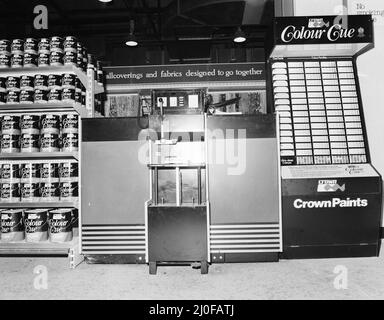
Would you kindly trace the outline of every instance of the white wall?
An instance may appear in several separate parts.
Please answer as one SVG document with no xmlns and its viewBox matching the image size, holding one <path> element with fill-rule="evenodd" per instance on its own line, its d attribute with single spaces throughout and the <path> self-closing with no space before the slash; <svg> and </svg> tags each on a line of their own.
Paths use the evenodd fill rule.
<svg viewBox="0 0 384 320">
<path fill-rule="evenodd" d="M 373 16 L 375 20 L 374 27 L 374 32 L 375 48 L 360 56 L 357 61 L 360 84 L 363 102 L 363 106 L 367 129 L 370 149 L 373 164 L 380 173 L 384 176 L 384 0 L 363 0 L 359 1 L 351 0 L 348 3 L 348 14 L 361 14 L 373 10 L 378 11 Z M 366 9 L 357 9 L 359 4 L 363 4 Z"/>
<path fill-rule="evenodd" d="M 369 144 L 372 163 L 382 176 L 384 176 L 384 0 L 346 0 L 348 14 L 372 14 L 375 20 L 374 27 L 374 32 L 375 48 L 360 56 L 357 61 L 359 79 L 363 103 L 363 107 L 366 123 Z M 343 12 L 342 6 L 345 1 L 341 0 L 324 0 L 320 1 L 314 0 L 294 0 L 294 15 L 327 15 L 338 14 Z"/>
<path fill-rule="evenodd" d="M 328 15 L 339 14 L 343 4 L 343 0 L 294 0 L 294 16 L 324 15 Z"/>
</svg>

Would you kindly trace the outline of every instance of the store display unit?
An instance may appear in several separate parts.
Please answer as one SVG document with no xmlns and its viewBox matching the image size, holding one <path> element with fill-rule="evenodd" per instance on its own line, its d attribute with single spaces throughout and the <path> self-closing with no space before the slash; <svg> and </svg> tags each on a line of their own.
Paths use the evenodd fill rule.
<svg viewBox="0 0 384 320">
<path fill-rule="evenodd" d="M 166 66 L 120 67 L 107 69 L 107 91 L 115 114 L 124 108 L 135 109 L 139 117 L 126 117 L 83 120 L 82 156 L 84 167 L 82 179 L 87 182 L 90 178 L 94 183 L 83 187 L 82 251 L 89 263 L 150 263 L 150 273 L 155 273 L 157 265 L 186 263 L 200 266 L 203 273 L 208 272 L 207 263 L 277 261 L 281 246 L 281 231 L 279 201 L 278 154 L 275 116 L 263 114 L 267 111 L 264 62 L 244 64 L 229 64 Z M 247 78 L 240 76 L 227 79 L 205 78 L 194 79 L 181 77 L 179 81 L 171 80 L 125 79 L 113 73 L 161 73 L 161 69 L 174 70 L 182 74 L 190 70 L 209 70 L 212 75 L 215 69 L 222 69 L 236 75 L 236 70 L 252 70 L 252 75 Z M 230 92 L 228 101 L 218 95 Z M 134 107 L 134 101 L 141 102 L 140 106 Z M 207 99 L 207 95 L 214 95 L 212 100 Z M 146 161 L 139 161 L 144 154 Z M 149 113 L 148 118 L 141 116 Z"/>
<path fill-rule="evenodd" d="M 276 18 L 274 26 L 275 30 L 275 45 L 269 59 L 275 111 L 280 115 L 279 130 L 282 186 L 283 258 L 313 258 L 334 257 L 377 256 L 379 252 L 382 197 L 382 182 L 381 177 L 371 164 L 356 63 L 357 57 L 373 47 L 373 28 L 371 16 L 324 16 L 322 17 L 292 17 Z"/>
<path fill-rule="evenodd" d="M 95 81 L 94 71 L 89 68 L 87 74 L 75 66 L 71 65 L 65 66 L 57 66 L 13 68 L 0 68 L 0 77 L 17 76 L 27 75 L 32 76 L 39 74 L 47 75 L 50 74 L 73 74 L 78 77 L 86 89 L 87 97 L 85 106 L 74 101 L 72 102 L 23 103 L 18 103 L 12 104 L 8 103 L 0 105 L 0 115 L 14 115 L 33 114 L 37 115 L 50 114 L 62 115 L 65 114 L 77 114 L 79 117 L 78 126 L 78 150 L 69 152 L 32 152 L 0 153 L 0 164 L 7 163 L 15 164 L 28 163 L 59 163 L 69 161 L 73 161 L 79 163 L 79 169 L 78 186 L 81 187 L 81 118 L 94 115 L 93 106 L 94 94 L 104 92 L 103 86 Z M 82 261 L 81 250 L 81 230 L 74 229 L 74 238 L 70 242 L 57 243 L 48 241 L 36 242 L 28 242 L 24 241 L 8 243 L 0 240 L 0 256 L 46 256 L 65 257 L 72 269 Z M 8 202 L 0 201 L 0 207 L 4 209 L 49 208 L 73 208 L 78 210 L 78 223 L 81 224 L 81 192 L 79 191 L 78 199 L 69 201 L 52 201 Z"/>
</svg>

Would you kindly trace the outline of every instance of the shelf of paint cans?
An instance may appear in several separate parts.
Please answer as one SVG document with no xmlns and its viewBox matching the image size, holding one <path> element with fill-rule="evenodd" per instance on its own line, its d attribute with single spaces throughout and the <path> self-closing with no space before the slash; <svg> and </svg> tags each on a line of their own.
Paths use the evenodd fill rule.
<svg viewBox="0 0 384 320">
<path fill-rule="evenodd" d="M 73 237 L 72 241 L 64 242 L 52 242 L 48 241 L 36 242 L 28 242 L 24 241 L 12 242 L 2 242 L 0 239 L 0 255 L 18 255 L 22 256 L 27 255 L 57 255 L 68 256 L 70 249 L 75 247 L 79 245 L 79 241 L 78 237 Z"/>
<path fill-rule="evenodd" d="M 34 67 L 12 68 L 0 68 L 0 76 L 3 77 L 13 76 L 14 77 L 28 76 L 45 75 L 51 75 L 74 74 L 80 81 L 85 88 L 89 86 L 87 74 L 77 67 L 72 65 L 65 65 L 63 66 L 48 66 Z M 102 84 L 96 81 L 93 81 L 94 85 L 94 94 L 99 94 L 104 92 L 104 88 Z"/>
<path fill-rule="evenodd" d="M 0 153 L 0 161 L 5 160 L 20 160 L 41 159 L 71 159 L 78 160 L 79 156 L 78 152 L 28 152 L 22 153 L 24 152 L 19 152 L 17 153 Z"/>
<path fill-rule="evenodd" d="M 85 73 L 77 67 L 72 65 L 66 65 L 64 66 L 46 66 L 34 67 L 12 68 L 0 68 L 0 76 L 5 77 L 9 76 L 13 76 L 18 77 L 28 75 L 34 76 L 39 74 L 46 75 L 54 74 L 57 75 L 61 75 L 67 73 L 73 74 L 77 76 L 80 80 L 83 85 L 87 88 L 88 84 L 87 77 L 86 73 Z M 100 85 L 97 86 L 100 87 Z"/>
<path fill-rule="evenodd" d="M 45 113 L 56 112 L 54 113 L 60 112 L 64 113 L 74 111 L 79 114 L 80 117 L 89 117 L 88 112 L 86 108 L 80 104 L 73 102 L 60 102 L 56 103 L 34 103 L 26 104 L 22 103 L 8 104 L 4 104 L 0 105 L 0 114 L 23 114 L 27 112 L 32 113 Z"/>
<path fill-rule="evenodd" d="M 29 248 L 38 249 L 46 248 L 51 249 L 65 248 L 69 245 L 75 245 L 78 233 L 78 209 L 69 207 L 63 208 L 43 208 L 7 208 L 0 211 L 1 224 L 0 241 L 0 246 L 1 250 L 7 249 L 16 249 L 16 250 Z"/>
<path fill-rule="evenodd" d="M 17 202 L 1 202 L 0 200 L 0 208 L 2 209 L 7 208 L 11 209 L 18 208 L 67 208 L 69 207 L 78 208 L 78 202 L 76 201 L 68 201 L 62 200 L 64 201 L 58 201 L 52 202 L 48 201 L 44 202 L 37 202 L 39 201 L 34 202 L 28 201 L 30 202 L 25 202 L 21 201 Z"/>
</svg>

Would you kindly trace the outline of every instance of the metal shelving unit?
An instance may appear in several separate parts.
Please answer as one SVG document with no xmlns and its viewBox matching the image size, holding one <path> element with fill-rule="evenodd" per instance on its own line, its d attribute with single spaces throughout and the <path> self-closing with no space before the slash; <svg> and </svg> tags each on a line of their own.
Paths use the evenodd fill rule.
<svg viewBox="0 0 384 320">
<path fill-rule="evenodd" d="M 52 202 L 54 201 L 46 202 L 25 202 L 19 201 L 21 202 L 0 202 L 0 208 L 7 208 L 11 209 L 18 208 L 74 208 L 78 209 L 79 205 L 78 201 L 72 202 L 74 201 L 58 201 Z"/>
<path fill-rule="evenodd" d="M 0 69 L 0 76 L 17 76 L 43 74 L 45 75 L 70 73 L 75 74 L 86 88 L 86 106 L 82 106 L 77 103 L 71 102 L 46 103 L 16 104 L 5 104 L 0 106 L 0 114 L 21 114 L 30 113 L 34 114 L 55 113 L 69 113 L 73 112 L 79 115 L 79 152 L 44 152 L 22 153 L 0 153 L 0 162 L 38 161 L 45 162 L 49 161 L 56 162 L 62 160 L 78 161 L 79 165 L 78 177 L 79 175 L 78 185 L 81 186 L 81 118 L 86 117 L 93 117 L 95 113 L 94 108 L 94 95 L 104 92 L 104 88 L 100 84 L 95 81 L 93 70 L 88 70 L 86 73 L 74 66 L 49 66 L 47 67 L 15 68 L 8 68 Z M 81 228 L 79 228 L 79 235 L 74 235 L 73 241 L 62 243 L 56 243 L 48 241 L 34 243 L 30 243 L 23 241 L 11 243 L 0 241 L 0 256 L 59 256 L 69 258 L 69 262 L 70 268 L 74 268 L 82 261 L 81 250 Z M 78 209 L 78 216 L 79 226 L 81 226 L 81 192 L 79 191 L 78 201 L 33 202 L 0 202 L 0 208 L 73 208 Z"/>
</svg>

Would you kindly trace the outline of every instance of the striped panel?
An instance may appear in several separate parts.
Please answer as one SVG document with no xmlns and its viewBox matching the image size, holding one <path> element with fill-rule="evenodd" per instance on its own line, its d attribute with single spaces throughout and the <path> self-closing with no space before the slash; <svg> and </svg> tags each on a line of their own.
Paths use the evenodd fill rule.
<svg viewBox="0 0 384 320">
<path fill-rule="evenodd" d="M 145 254 L 145 225 L 86 225 L 82 227 L 82 254 Z"/>
<path fill-rule="evenodd" d="M 210 247 L 211 253 L 241 253 L 276 252 L 280 252 L 281 245 L 280 242 L 280 228 L 278 223 L 260 223 L 258 224 L 237 224 L 215 225 L 210 225 Z"/>
</svg>

